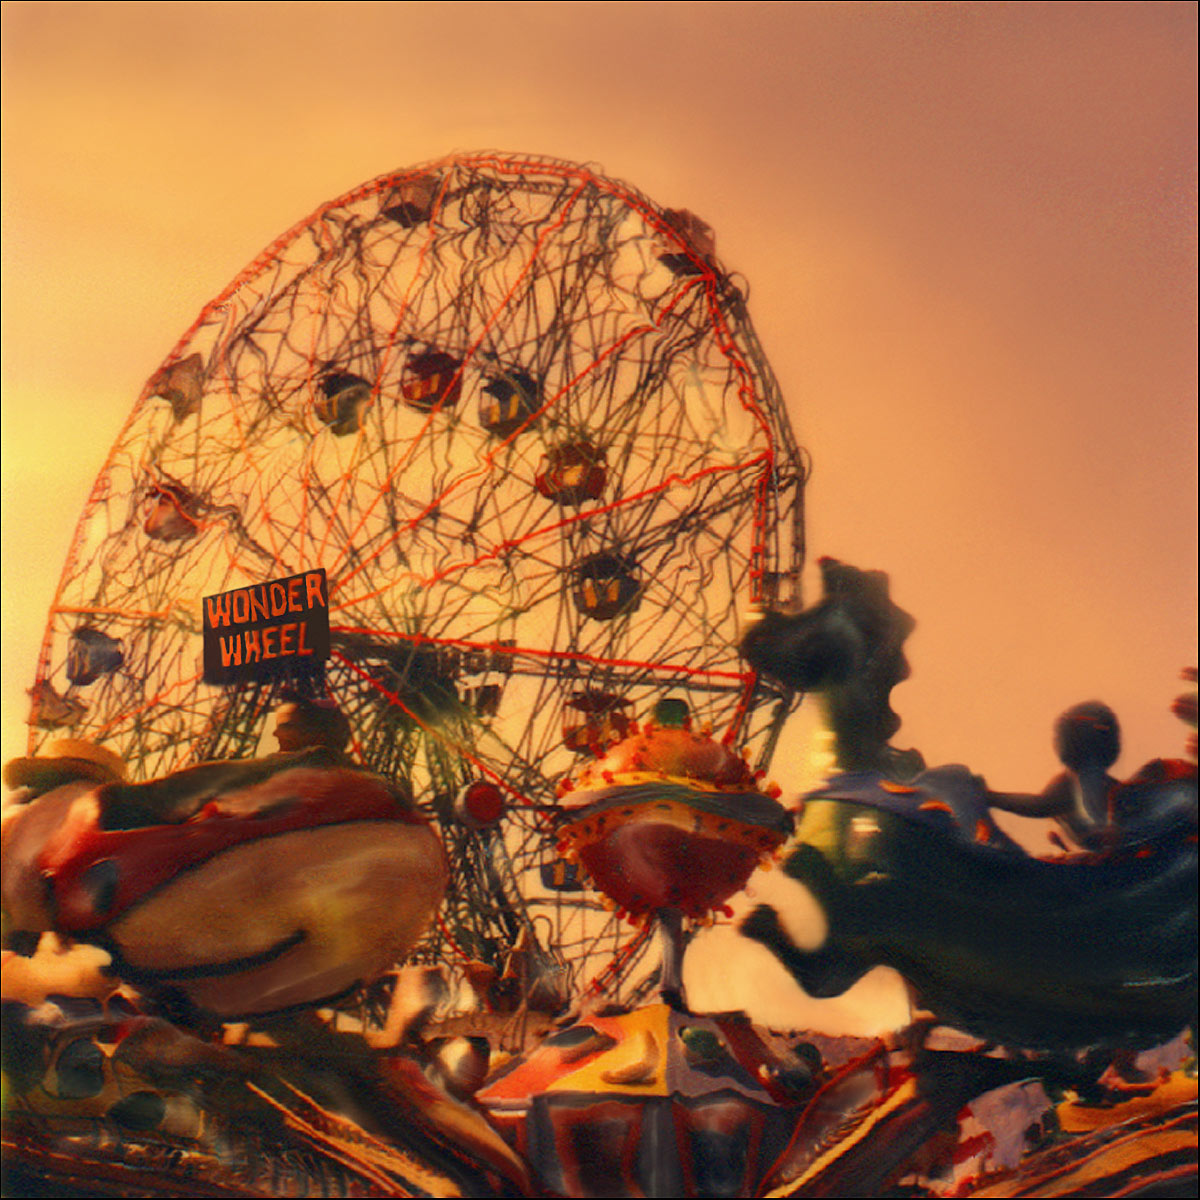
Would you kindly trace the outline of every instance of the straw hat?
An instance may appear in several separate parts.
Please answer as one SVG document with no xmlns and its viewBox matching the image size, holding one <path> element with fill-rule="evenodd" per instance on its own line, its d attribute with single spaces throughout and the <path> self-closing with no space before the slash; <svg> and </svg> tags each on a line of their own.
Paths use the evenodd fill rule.
<svg viewBox="0 0 1200 1200">
<path fill-rule="evenodd" d="M 126 766 L 117 754 L 84 739 L 60 739 L 47 744 L 39 755 L 13 759 L 6 764 L 3 771 L 3 782 L 10 788 L 28 786 L 43 792 L 75 780 L 92 780 L 101 783 L 125 781 Z"/>
</svg>

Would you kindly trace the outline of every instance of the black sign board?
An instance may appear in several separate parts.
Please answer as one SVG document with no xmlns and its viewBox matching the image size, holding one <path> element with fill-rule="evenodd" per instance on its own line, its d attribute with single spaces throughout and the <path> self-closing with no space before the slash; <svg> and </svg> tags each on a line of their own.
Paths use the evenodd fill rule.
<svg viewBox="0 0 1200 1200">
<path fill-rule="evenodd" d="M 213 595 L 203 599 L 204 679 L 206 683 L 227 684 L 305 672 L 327 659 L 330 651 L 328 596 L 325 571 L 321 569 Z"/>
</svg>

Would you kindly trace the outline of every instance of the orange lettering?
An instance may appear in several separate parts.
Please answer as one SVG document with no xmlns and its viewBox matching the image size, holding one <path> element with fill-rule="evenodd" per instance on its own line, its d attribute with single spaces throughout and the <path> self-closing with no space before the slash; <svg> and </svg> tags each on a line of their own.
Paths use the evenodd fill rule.
<svg viewBox="0 0 1200 1200">
<path fill-rule="evenodd" d="M 306 593 L 306 604 L 309 609 L 325 607 L 325 601 L 321 589 L 322 575 L 315 572 L 305 575 Z M 317 602 L 314 605 L 314 594 Z"/>
<path fill-rule="evenodd" d="M 250 620 L 250 610 L 249 599 L 244 589 L 239 589 L 232 594 L 232 616 L 234 623 L 242 624 Z"/>
<path fill-rule="evenodd" d="M 240 636 L 228 638 L 223 637 L 219 638 L 222 666 L 241 665 L 241 653 L 242 645 Z"/>
<path fill-rule="evenodd" d="M 303 580 L 298 576 L 289 580 L 287 585 L 288 599 L 288 611 L 293 612 L 299 612 L 304 611 L 304 606 L 300 594 Z"/>
<path fill-rule="evenodd" d="M 265 659 L 272 659 L 279 656 L 274 647 L 274 642 L 275 636 L 278 632 L 277 627 L 268 627 L 261 630 L 262 646 L 262 657 Z"/>
<path fill-rule="evenodd" d="M 205 598 L 207 607 L 208 620 L 211 628 L 217 628 L 230 623 L 230 598 L 228 593 L 217 596 Z"/>
<path fill-rule="evenodd" d="M 260 587 L 250 589 L 250 597 L 251 619 L 266 620 L 271 617 L 267 601 L 266 587 Z"/>
<path fill-rule="evenodd" d="M 261 660 L 262 654 L 259 631 L 251 629 L 244 632 L 245 646 L 245 660 L 247 665 L 252 662 Z"/>
<path fill-rule="evenodd" d="M 293 648 L 294 632 L 298 626 L 294 623 L 287 623 L 279 626 L 278 630 L 280 639 L 279 655 L 282 657 L 293 653 Z"/>
<path fill-rule="evenodd" d="M 272 582 L 269 586 L 269 590 L 271 606 L 271 617 L 277 617 L 283 615 L 287 610 L 287 592 L 283 582 Z"/>
<path fill-rule="evenodd" d="M 314 654 L 313 649 L 309 648 L 305 645 L 305 636 L 307 628 L 307 624 L 303 622 L 299 624 L 299 636 L 298 645 L 296 653 L 299 656 L 305 656 Z"/>
</svg>

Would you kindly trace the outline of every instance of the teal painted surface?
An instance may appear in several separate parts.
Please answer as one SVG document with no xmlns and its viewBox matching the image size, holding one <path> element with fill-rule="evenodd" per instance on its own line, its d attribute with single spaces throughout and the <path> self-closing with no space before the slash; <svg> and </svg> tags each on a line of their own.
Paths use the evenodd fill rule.
<svg viewBox="0 0 1200 1200">
<path fill-rule="evenodd" d="M 992 1039 L 1034 1047 L 1072 1047 L 1104 1042 L 1150 1044 L 1168 1039 L 1193 1020 L 1197 1002 L 1197 866 L 1194 774 L 1160 804 L 1158 815 L 1112 853 L 1056 862 L 1037 860 L 1006 843 L 976 843 L 949 814 L 919 808 L 926 791 L 896 796 L 878 776 L 849 776 L 840 796 L 837 781 L 809 798 L 784 870 L 814 893 L 829 917 L 829 936 L 817 953 L 803 952 L 787 937 L 777 911 L 762 905 L 749 916 L 742 931 L 771 948 L 811 995 L 838 995 L 870 968 L 882 964 L 896 968 L 915 988 L 920 1004 L 945 1021 Z"/>
</svg>

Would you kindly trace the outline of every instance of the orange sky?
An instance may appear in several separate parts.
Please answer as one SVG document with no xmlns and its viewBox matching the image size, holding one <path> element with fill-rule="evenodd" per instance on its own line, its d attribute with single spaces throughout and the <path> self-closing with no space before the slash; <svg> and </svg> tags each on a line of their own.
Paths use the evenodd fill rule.
<svg viewBox="0 0 1200 1200">
<path fill-rule="evenodd" d="M 1195 6 L 1191 4 L 107 4 L 6 3 L 4 19 L 4 756 L 17 754 L 42 623 L 86 491 L 141 386 L 203 305 L 270 240 L 321 202 L 383 171 L 462 149 L 493 147 L 595 162 L 667 205 L 691 207 L 716 228 L 721 259 L 749 280 L 751 313 L 815 468 L 809 495 L 811 549 L 891 572 L 894 596 L 921 622 L 909 645 L 915 676 L 893 696 L 905 723 L 897 741 L 919 746 L 930 761 L 965 761 L 1003 788 L 1039 788 L 1055 769 L 1049 727 L 1062 706 L 1097 695 L 1116 706 L 1127 731 L 1121 770 L 1182 749 L 1181 729 L 1167 713 L 1179 667 L 1196 661 L 1195 156 Z M 785 786 L 798 778 L 796 749 L 774 772 Z"/>
<path fill-rule="evenodd" d="M 141 386 L 199 311 L 268 242 L 320 203 L 379 173 L 462 149 L 501 148 L 597 163 L 665 205 L 690 207 L 716 228 L 721 259 L 749 280 L 751 313 L 815 468 L 808 499 L 811 549 L 891 572 L 894 596 L 921 621 L 909 645 L 915 675 L 892 698 L 905 721 L 898 742 L 919 745 L 931 762 L 965 761 L 1000 787 L 1038 789 L 1057 767 L 1049 746 L 1052 718 L 1068 703 L 1098 695 L 1117 707 L 1127 731 L 1121 770 L 1182 749 L 1182 730 L 1167 713 L 1179 667 L 1196 661 L 1195 154 L 1196 7 L 1191 4 L 108 4 L 4 4 L 4 564 L 3 757 L 21 752 L 26 699 L 46 610 L 87 490 Z M 694 1000 L 735 1005 L 723 942 L 715 955 L 689 957 Z M 875 1020 L 902 1020 L 902 996 L 870 983 L 847 1002 Z M 800 785 L 807 724 L 799 721 L 773 771 L 788 792 Z M 732 980 L 762 995 L 762 971 L 743 970 Z M 704 963 L 717 962 L 723 988 L 705 990 Z"/>
</svg>

